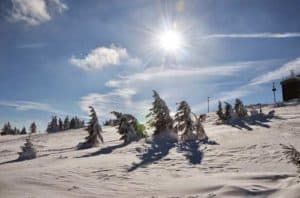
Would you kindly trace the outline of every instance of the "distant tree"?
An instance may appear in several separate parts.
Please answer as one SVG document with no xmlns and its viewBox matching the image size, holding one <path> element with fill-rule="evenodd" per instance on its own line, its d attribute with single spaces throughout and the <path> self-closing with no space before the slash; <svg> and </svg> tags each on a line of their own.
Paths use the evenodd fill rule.
<svg viewBox="0 0 300 198">
<path fill-rule="evenodd" d="M 159 94 L 154 90 L 153 91 L 153 96 L 154 100 L 152 104 L 152 108 L 149 109 L 150 112 L 146 117 L 151 119 L 147 121 L 150 125 L 151 126 L 155 127 L 154 134 L 155 135 L 161 134 L 169 131 L 173 129 L 173 120 L 170 115 L 169 113 L 169 109 L 164 100 L 160 98 Z"/>
<path fill-rule="evenodd" d="M 76 129 L 76 123 L 75 118 L 71 118 L 70 125 L 70 129 Z"/>
<path fill-rule="evenodd" d="M 26 128 L 24 127 L 23 127 L 20 133 L 20 134 L 25 135 L 23 134 L 27 134 Z"/>
<path fill-rule="evenodd" d="M 174 121 L 175 123 L 175 128 L 177 132 L 182 132 L 181 139 L 182 140 L 184 141 L 196 139 L 193 133 L 193 122 L 191 118 L 191 111 L 190 107 L 186 101 L 181 101 L 178 105 L 177 110 Z"/>
<path fill-rule="evenodd" d="M 59 131 L 63 131 L 64 130 L 64 126 L 62 121 L 61 118 L 59 118 L 58 123 L 58 125 Z"/>
<path fill-rule="evenodd" d="M 99 139 L 102 143 L 104 142 L 103 138 L 101 134 L 102 133 L 102 129 L 98 121 L 97 115 L 93 107 L 90 106 L 90 118 L 91 118 L 86 129 L 88 131 L 88 135 L 86 138 L 85 136 L 86 142 L 82 143 L 79 144 L 79 148 L 85 148 L 94 147 L 99 145 Z"/>
<path fill-rule="evenodd" d="M 232 107 L 230 103 L 225 102 L 225 112 L 224 116 L 226 117 L 224 117 L 226 121 L 230 120 L 231 118 L 232 111 Z"/>
<path fill-rule="evenodd" d="M 242 101 L 241 100 L 237 98 L 235 101 L 235 104 L 234 108 L 236 113 L 239 118 L 243 118 L 247 116 L 247 110 L 244 105 Z"/>
<path fill-rule="evenodd" d="M 68 130 L 70 127 L 70 123 L 69 118 L 67 115 L 64 120 L 64 130 Z"/>
<path fill-rule="evenodd" d="M 59 127 L 58 120 L 56 116 L 53 116 L 51 121 L 50 122 L 49 124 L 48 122 L 48 126 L 46 131 L 49 133 L 53 133 L 59 131 Z"/>
<path fill-rule="evenodd" d="M 37 131 L 37 127 L 34 121 L 30 126 L 30 133 L 36 133 Z"/>
<path fill-rule="evenodd" d="M 1 135 L 8 135 L 13 133 L 13 128 L 12 130 L 11 126 L 9 121 L 8 123 L 4 124 L 3 129 L 2 127 Z"/>
<path fill-rule="evenodd" d="M 13 136 L 14 135 L 20 134 L 20 130 L 15 127 L 14 128 L 12 132 Z"/>
<path fill-rule="evenodd" d="M 218 115 L 219 119 L 220 120 L 224 121 L 225 120 L 225 116 L 223 112 L 222 103 L 220 100 L 218 103 L 218 109 L 216 113 Z"/>
<path fill-rule="evenodd" d="M 29 135 L 26 139 L 26 141 L 24 145 L 24 146 L 21 147 L 22 151 L 23 152 L 19 152 L 19 158 L 17 159 L 22 160 L 26 160 L 36 158 L 36 151 L 32 143 L 30 138 L 31 136 Z"/>
</svg>

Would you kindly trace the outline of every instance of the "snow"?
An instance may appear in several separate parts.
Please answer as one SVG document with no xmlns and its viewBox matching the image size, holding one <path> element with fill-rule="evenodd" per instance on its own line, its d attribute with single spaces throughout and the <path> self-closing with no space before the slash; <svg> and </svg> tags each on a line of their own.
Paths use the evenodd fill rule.
<svg viewBox="0 0 300 198">
<path fill-rule="evenodd" d="M 100 147 L 77 151 L 76 146 L 88 133 L 82 129 L 73 130 L 51 134 L 38 134 L 32 135 L 31 140 L 38 152 L 36 159 L 21 161 L 16 161 L 20 147 L 25 143 L 26 135 L 6 136 L 0 136 L 0 197 L 153 197 L 267 197 L 300 197 L 300 179 L 295 166 L 288 163 L 282 152 L 281 144 L 294 145 L 296 149 L 300 150 L 300 104 L 274 108 L 270 105 L 263 108 L 264 114 L 274 109 L 276 117 L 272 119 L 243 124 L 239 123 L 235 126 L 215 124 L 217 117 L 214 113 L 210 113 L 203 125 L 209 138 L 216 141 L 219 145 L 201 144 L 193 142 L 182 144 L 171 142 L 165 143 L 152 140 L 141 140 L 125 146 L 113 127 L 103 127 L 103 134 L 105 142 Z"/>
</svg>

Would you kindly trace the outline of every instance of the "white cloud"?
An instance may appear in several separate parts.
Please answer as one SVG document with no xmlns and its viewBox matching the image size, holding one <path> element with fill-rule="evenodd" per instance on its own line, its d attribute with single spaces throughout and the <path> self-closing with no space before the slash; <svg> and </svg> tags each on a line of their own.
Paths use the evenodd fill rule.
<svg viewBox="0 0 300 198">
<path fill-rule="evenodd" d="M 261 33 L 243 34 L 214 34 L 201 37 L 204 38 L 240 38 L 249 39 L 253 38 L 264 39 L 272 38 L 276 39 L 289 38 L 295 38 L 300 37 L 300 32 L 297 32 L 293 33 Z"/>
<path fill-rule="evenodd" d="M 124 64 L 132 66 L 132 65 L 136 65 L 140 64 L 140 60 L 138 58 L 134 58 L 130 56 L 125 48 L 116 47 L 113 43 L 110 47 L 99 47 L 95 49 L 94 49 L 87 55 L 83 58 L 77 58 L 73 56 L 69 61 L 72 64 L 80 68 L 88 71 L 91 70 L 100 70 L 106 67 Z"/>
<path fill-rule="evenodd" d="M 60 1 L 62 0 L 12 0 L 12 9 L 9 20 L 13 22 L 17 22 L 22 21 L 29 25 L 34 26 L 51 20 L 53 14 L 57 12 L 61 13 L 67 9 L 67 5 L 62 2 Z"/>
<path fill-rule="evenodd" d="M 295 73 L 299 73 L 300 71 L 300 58 L 298 58 L 289 62 L 288 62 L 279 68 L 273 71 L 271 71 L 265 74 L 260 75 L 253 79 L 252 79 L 250 84 L 253 85 L 257 85 L 270 82 L 275 80 L 282 79 L 288 77 L 291 73 L 292 69 Z"/>
</svg>

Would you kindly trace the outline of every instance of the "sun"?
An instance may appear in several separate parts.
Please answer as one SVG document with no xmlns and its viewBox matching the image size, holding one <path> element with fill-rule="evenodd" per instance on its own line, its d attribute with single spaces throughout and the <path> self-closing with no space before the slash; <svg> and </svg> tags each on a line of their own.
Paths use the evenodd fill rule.
<svg viewBox="0 0 300 198">
<path fill-rule="evenodd" d="M 168 53 L 174 53 L 179 50 L 182 46 L 182 38 L 179 32 L 172 30 L 168 30 L 160 34 L 158 38 L 160 47 L 165 51 Z"/>
</svg>

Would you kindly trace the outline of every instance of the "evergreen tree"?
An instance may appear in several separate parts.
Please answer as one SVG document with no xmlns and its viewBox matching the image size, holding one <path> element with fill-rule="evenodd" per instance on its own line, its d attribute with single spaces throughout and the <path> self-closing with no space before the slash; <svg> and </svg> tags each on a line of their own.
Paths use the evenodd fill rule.
<svg viewBox="0 0 300 198">
<path fill-rule="evenodd" d="M 193 122 L 191 118 L 191 111 L 190 107 L 186 101 L 181 101 L 178 106 L 177 108 L 177 112 L 176 112 L 174 121 L 175 123 L 175 128 L 177 132 L 182 132 L 181 139 L 181 140 L 185 141 L 194 139 L 195 138 L 193 132 Z"/>
<path fill-rule="evenodd" d="M 76 127 L 76 123 L 75 118 L 72 118 L 70 122 L 70 129 L 75 129 Z"/>
<path fill-rule="evenodd" d="M 115 115 L 116 119 L 113 122 L 118 124 L 118 131 L 117 131 L 121 136 L 120 140 L 124 140 L 125 145 L 126 144 L 138 139 L 146 137 L 145 130 L 144 126 L 138 123 L 138 121 L 133 115 L 129 114 L 123 114 L 119 112 L 113 111 L 114 112 L 110 112 Z"/>
<path fill-rule="evenodd" d="M 241 100 L 237 98 L 235 101 L 235 104 L 234 108 L 236 113 L 239 118 L 243 118 L 247 116 L 247 110 L 244 105 L 242 101 Z"/>
<path fill-rule="evenodd" d="M 196 132 L 196 136 L 198 140 L 205 141 L 206 141 L 208 140 L 208 136 L 206 135 L 205 131 L 201 122 L 202 118 L 201 120 L 201 115 L 197 116 L 198 115 L 194 114 L 195 119 L 194 128 Z"/>
<path fill-rule="evenodd" d="M 36 133 L 37 131 L 37 127 L 34 121 L 30 126 L 30 133 Z"/>
<path fill-rule="evenodd" d="M 104 143 L 103 138 L 101 134 L 102 133 L 102 129 L 99 123 L 98 124 L 98 119 L 95 111 L 93 107 L 90 106 L 90 116 L 91 118 L 86 129 L 88 131 L 88 135 L 86 138 L 85 136 L 86 142 L 82 143 L 79 144 L 79 148 L 85 148 L 94 147 L 99 145 L 99 138 L 102 143 Z"/>
<path fill-rule="evenodd" d="M 22 151 L 23 152 L 19 152 L 19 160 L 26 160 L 36 158 L 36 151 L 32 143 L 31 142 L 30 136 L 31 138 L 30 134 L 26 139 L 26 141 L 24 145 L 24 146 L 21 147 Z"/>
<path fill-rule="evenodd" d="M 64 129 L 63 123 L 60 117 L 58 120 L 58 125 L 59 131 L 63 131 Z"/>
<path fill-rule="evenodd" d="M 225 112 L 224 117 L 226 121 L 229 121 L 231 119 L 232 107 L 230 103 L 225 102 Z"/>
<path fill-rule="evenodd" d="M 12 134 L 12 129 L 10 123 L 9 122 L 5 124 L 4 125 L 2 129 L 1 134 L 1 135 L 5 135 Z"/>
<path fill-rule="evenodd" d="M 159 94 L 154 90 L 153 91 L 153 96 L 154 100 L 152 104 L 152 108 L 149 109 L 150 113 L 145 117 L 149 118 L 150 116 L 150 120 L 148 120 L 149 125 L 155 127 L 154 134 L 155 135 L 156 135 L 170 131 L 173 127 L 173 120 L 170 115 L 169 113 L 169 109 L 164 100 L 160 98 Z"/>
<path fill-rule="evenodd" d="M 59 131 L 59 125 L 58 120 L 56 116 L 53 116 L 51 122 L 49 123 L 46 131 L 49 133 L 53 133 Z"/>
<path fill-rule="evenodd" d="M 25 135 L 23 134 L 27 134 L 26 128 L 24 127 L 23 127 L 20 133 L 20 134 Z"/>
<path fill-rule="evenodd" d="M 126 116 L 122 116 L 120 119 L 119 125 L 118 128 L 118 132 L 121 136 L 120 140 L 124 140 L 124 143 L 127 144 L 131 142 L 132 141 L 137 140 L 138 137 L 136 132 L 135 129 L 134 130 L 136 124 L 135 120 L 133 120 Z"/>
<path fill-rule="evenodd" d="M 216 113 L 218 115 L 219 119 L 220 120 L 224 121 L 225 120 L 225 116 L 223 112 L 222 103 L 220 100 L 218 103 L 218 109 Z"/>
<path fill-rule="evenodd" d="M 67 115 L 64 120 L 64 130 L 66 130 L 70 129 L 70 125 L 69 118 Z"/>
</svg>

